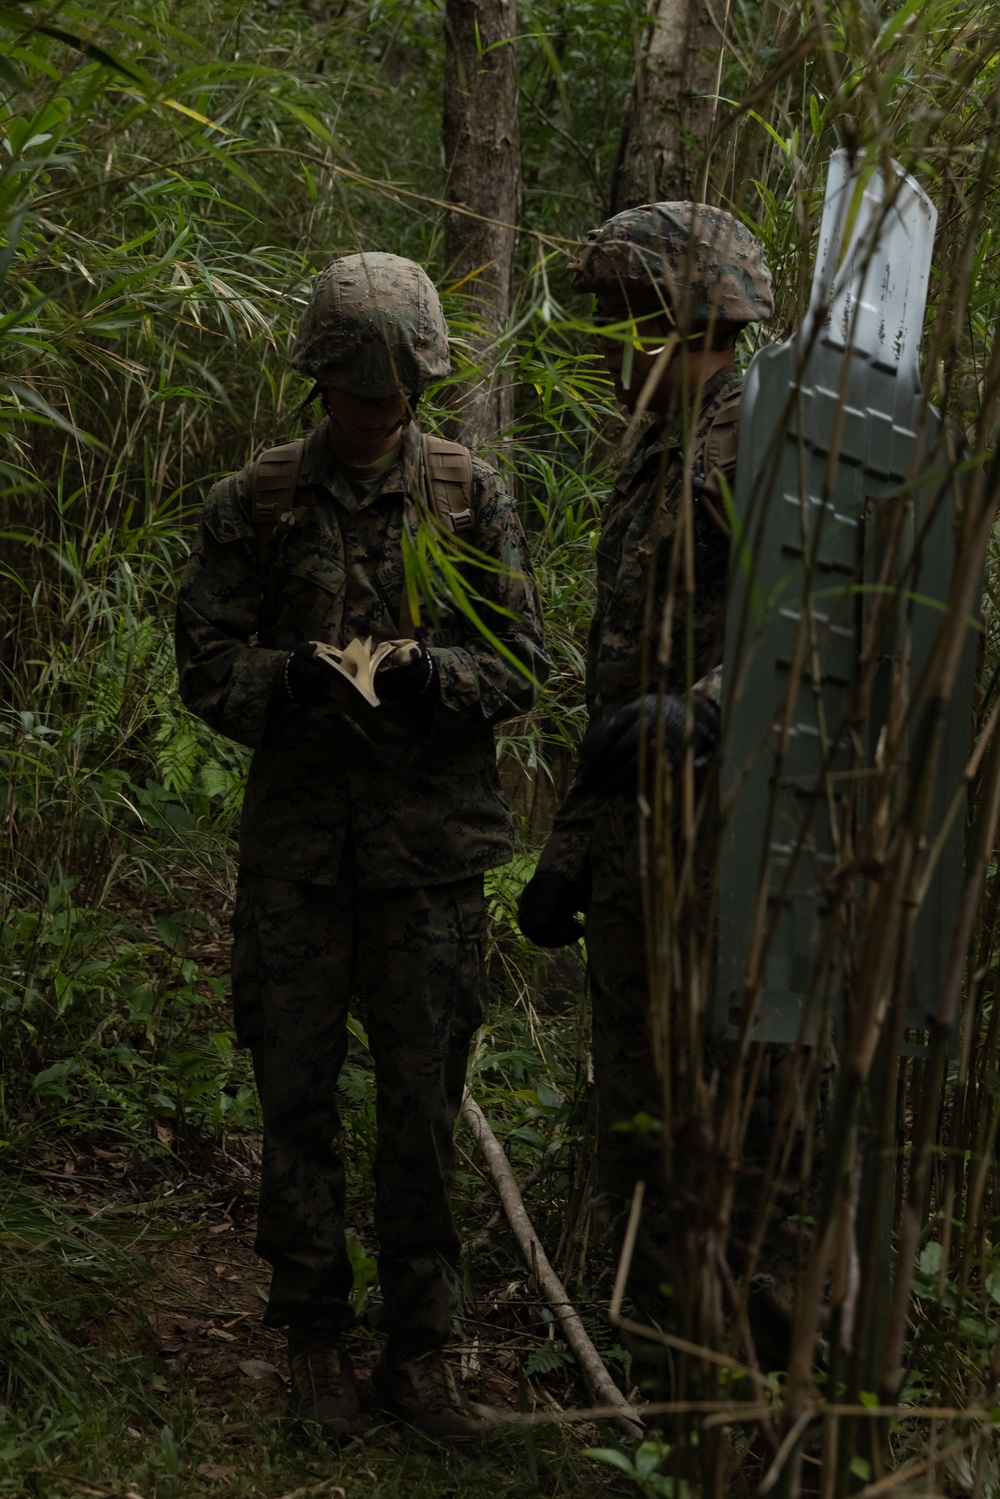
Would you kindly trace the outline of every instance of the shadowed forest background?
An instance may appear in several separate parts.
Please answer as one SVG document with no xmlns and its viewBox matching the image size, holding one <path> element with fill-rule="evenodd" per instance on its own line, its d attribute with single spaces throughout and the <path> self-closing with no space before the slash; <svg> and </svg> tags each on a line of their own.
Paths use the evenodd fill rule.
<svg viewBox="0 0 1000 1499">
<path fill-rule="evenodd" d="M 546 955 L 518 936 L 513 911 L 568 775 L 584 720 L 582 667 L 600 512 L 627 430 L 594 347 L 589 300 L 570 291 L 569 257 L 585 232 L 622 207 L 656 198 L 703 198 L 736 211 L 767 246 L 777 313 L 756 338 L 785 339 L 804 317 L 828 157 L 838 147 L 892 156 L 919 180 L 940 211 L 922 361 L 927 396 L 966 437 L 969 481 L 991 531 L 997 398 L 1000 7 L 945 0 L 842 4 L 603 0 L 379 0 L 375 3 L 0 5 L 0 750 L 4 831 L 0 875 L 0 1494 L 128 1499 L 197 1496 L 699 1494 L 701 1482 L 663 1469 L 668 1446 L 753 1433 L 738 1492 L 794 1492 L 781 1454 L 802 1437 L 802 1390 L 779 1369 L 747 1382 L 721 1334 L 711 1386 L 689 1369 L 663 1397 L 705 1396 L 705 1410 L 670 1413 L 637 1453 L 607 1425 L 556 1421 L 500 1431 L 475 1453 L 449 1454 L 390 1428 L 330 1451 L 276 1427 L 284 1402 L 279 1341 L 259 1326 L 264 1270 L 251 1253 L 259 1124 L 248 1061 L 235 1049 L 228 1008 L 228 925 L 245 754 L 185 713 L 177 696 L 171 627 L 176 582 L 208 484 L 300 430 L 306 385 L 288 370 L 288 348 L 313 274 L 334 256 L 374 247 L 421 261 L 439 286 L 453 335 L 454 376 L 421 402 L 421 420 L 482 450 L 506 474 L 531 541 L 555 668 L 535 711 L 501 730 L 497 754 L 520 829 L 516 861 L 489 877 L 492 1011 L 476 1047 L 469 1084 L 506 1149 L 538 1233 L 622 1390 L 635 1383 L 606 1315 L 614 1273 L 594 1201 L 583 954 Z M 823 1392 L 823 1361 L 804 1363 L 828 1410 L 824 1493 L 1000 1494 L 1000 1253 L 996 1250 L 999 1015 L 995 1010 L 1000 892 L 993 856 L 1000 760 L 993 741 L 1000 676 L 992 541 L 985 576 L 968 806 L 970 861 L 961 1038 L 902 1061 L 867 1139 L 884 1165 L 879 1224 L 854 1271 L 872 1307 L 847 1385 Z M 505 1224 L 473 1136 L 464 1129 L 456 1208 L 469 1253 L 461 1367 L 475 1398 L 548 1417 L 589 1404 L 572 1358 Z M 375 1111 L 360 1019 L 343 1079 L 358 1310 L 375 1294 L 369 1195 Z M 891 1283 L 902 1322 L 879 1317 L 875 1287 Z"/>
</svg>

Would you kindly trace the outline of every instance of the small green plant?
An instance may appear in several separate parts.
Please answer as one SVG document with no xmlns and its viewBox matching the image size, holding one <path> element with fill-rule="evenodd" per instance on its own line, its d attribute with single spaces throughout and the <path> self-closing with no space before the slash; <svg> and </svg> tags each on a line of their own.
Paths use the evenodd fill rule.
<svg viewBox="0 0 1000 1499">
<path fill-rule="evenodd" d="M 625 1474 L 636 1486 L 642 1494 L 652 1499 L 688 1499 L 690 1489 L 686 1479 L 674 1479 L 661 1471 L 673 1448 L 659 1433 L 653 1433 L 640 1444 L 631 1458 L 619 1448 L 589 1448 L 584 1454 Z"/>
<path fill-rule="evenodd" d="M 372 1290 L 378 1285 L 378 1270 L 376 1260 L 368 1254 L 362 1242 L 353 1230 L 348 1230 L 346 1237 L 348 1254 L 350 1258 L 353 1275 L 353 1285 L 351 1295 L 351 1301 L 357 1315 L 361 1316 L 370 1303 Z"/>
</svg>

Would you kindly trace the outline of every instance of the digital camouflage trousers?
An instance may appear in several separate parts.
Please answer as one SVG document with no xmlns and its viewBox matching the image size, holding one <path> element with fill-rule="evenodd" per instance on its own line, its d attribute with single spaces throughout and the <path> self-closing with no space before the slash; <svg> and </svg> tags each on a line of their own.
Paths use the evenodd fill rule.
<svg viewBox="0 0 1000 1499">
<path fill-rule="evenodd" d="M 485 1012 L 484 940 L 486 918 L 482 875 L 422 889 L 357 890 L 350 858 L 333 888 L 241 872 L 234 921 L 233 990 L 238 1041 L 250 1048 L 262 1108 L 264 1131 L 256 1250 L 273 1268 L 265 1324 L 321 1327 L 335 1334 L 353 1325 L 351 1265 L 345 1245 L 345 1167 L 339 1144 L 338 1077 L 347 1053 L 348 1006 L 361 995 L 376 1083 L 375 1224 L 383 1305 L 382 1327 L 406 1355 L 442 1345 L 451 1334 L 460 1246 L 448 1199 L 454 1168 L 453 1129 L 462 1098 L 471 1039 Z"/>
</svg>

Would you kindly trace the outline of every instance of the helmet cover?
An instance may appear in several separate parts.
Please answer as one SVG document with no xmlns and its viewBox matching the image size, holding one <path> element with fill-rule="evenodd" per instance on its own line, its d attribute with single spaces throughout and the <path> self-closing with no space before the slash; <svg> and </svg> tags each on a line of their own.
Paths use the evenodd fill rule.
<svg viewBox="0 0 1000 1499">
<path fill-rule="evenodd" d="M 404 391 L 415 398 L 433 381 L 446 376 L 451 370 L 447 325 L 436 290 L 423 268 L 408 259 L 384 252 L 364 252 L 336 259 L 317 275 L 290 354 L 293 368 L 317 382 L 364 397 L 387 398 Z"/>
<path fill-rule="evenodd" d="M 705 204 L 686 202 L 663 202 L 634 207 L 617 214 L 589 234 L 574 268 L 573 289 L 595 292 L 619 289 L 626 295 L 659 290 L 676 319 L 690 327 L 706 326 L 713 320 L 729 325 L 768 320 L 774 309 L 770 272 L 761 242 L 732 214 Z"/>
</svg>

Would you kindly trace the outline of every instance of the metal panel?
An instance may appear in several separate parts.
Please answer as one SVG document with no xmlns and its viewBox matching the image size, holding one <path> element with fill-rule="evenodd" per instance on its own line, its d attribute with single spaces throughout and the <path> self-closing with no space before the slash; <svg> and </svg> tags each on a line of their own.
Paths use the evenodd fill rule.
<svg viewBox="0 0 1000 1499">
<path fill-rule="evenodd" d="M 741 411 L 732 572 L 725 652 L 725 739 L 721 788 L 724 822 L 721 878 L 718 980 L 711 1026 L 719 1034 L 738 1035 L 747 1003 L 754 1005 L 750 1036 L 767 1041 L 809 1041 L 841 1017 L 865 885 L 852 852 L 893 691 L 914 689 L 939 627 L 953 562 L 953 512 L 927 468 L 940 428 L 939 416 L 922 400 L 916 366 L 936 214 L 920 188 L 900 171 L 888 183 L 839 151 L 831 162 L 809 317 L 801 333 L 786 343 L 761 350 L 751 364 Z M 962 877 L 964 818 L 956 818 L 922 908 L 907 1025 L 923 1029 L 936 1000 Z M 930 837 L 940 830 L 963 776 L 969 741 L 975 633 L 970 629 L 961 684 L 948 719 L 935 790 Z M 868 705 L 859 711 L 862 654 L 871 644 L 873 619 L 880 618 L 877 668 Z M 883 570 L 888 555 L 898 560 L 887 590 Z"/>
</svg>

